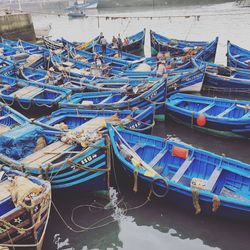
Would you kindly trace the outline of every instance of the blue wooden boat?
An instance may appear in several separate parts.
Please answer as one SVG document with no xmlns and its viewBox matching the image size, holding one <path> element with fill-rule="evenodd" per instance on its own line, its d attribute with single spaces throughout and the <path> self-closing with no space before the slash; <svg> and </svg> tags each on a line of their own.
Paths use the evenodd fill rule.
<svg viewBox="0 0 250 250">
<path fill-rule="evenodd" d="M 80 79 L 75 78 L 70 80 L 72 81 L 64 83 L 63 87 L 69 88 L 76 92 L 82 90 L 93 92 L 105 91 L 109 91 L 123 93 L 121 92 L 132 94 L 130 93 L 135 93 L 137 94 L 142 92 L 146 90 L 151 87 L 159 81 L 159 78 L 137 79 L 123 78 L 101 79 L 88 80 Z"/>
<path fill-rule="evenodd" d="M 52 71 L 48 71 L 43 69 L 28 67 L 20 67 L 19 70 L 18 75 L 22 78 L 28 81 L 33 81 L 39 83 L 57 85 L 59 85 L 63 83 L 63 79 L 64 77 L 62 73 Z"/>
<path fill-rule="evenodd" d="M 164 76 L 167 80 L 167 95 L 169 96 L 175 93 L 180 92 L 200 92 L 202 88 L 204 79 L 205 70 L 206 66 L 204 65 L 197 65 L 193 64 L 190 60 L 190 68 L 186 69 L 178 68 L 171 70 L 167 71 L 165 75 Z M 130 71 L 125 73 L 120 74 L 120 76 L 130 78 L 135 80 L 144 79 L 146 80 L 153 77 L 153 78 L 157 77 L 156 72 L 157 71 L 149 72 L 151 71 L 143 72 L 134 72 Z"/>
<path fill-rule="evenodd" d="M 51 200 L 51 186 L 49 182 L 31 176 L 27 177 L 27 175 L 19 171 L 14 170 L 1 164 L 0 171 L 1 178 L 0 181 L 0 218 L 1 220 L 0 225 L 1 229 L 0 236 L 0 244 L 3 249 L 9 249 L 13 248 L 17 249 L 21 248 L 26 249 L 42 249 L 42 246 L 49 218 L 50 214 Z M 23 199 L 23 195 L 25 195 L 25 199 Z"/>
<path fill-rule="evenodd" d="M 84 124 L 97 117 L 101 117 L 105 118 L 104 125 L 108 122 L 116 125 L 122 126 L 128 129 L 141 132 L 150 132 L 154 125 L 154 121 L 155 109 L 154 105 L 150 105 L 149 107 L 144 110 L 138 110 L 134 111 L 130 110 L 121 110 L 123 111 L 115 110 L 92 110 L 70 109 L 60 109 L 54 112 L 49 116 L 45 116 L 36 120 L 42 124 L 45 124 L 54 128 L 58 128 L 64 131 L 70 129 L 74 129 Z"/>
<path fill-rule="evenodd" d="M 28 53 L 29 55 L 34 54 L 43 54 L 47 56 L 49 55 L 49 50 L 42 46 L 32 43 L 24 41 L 20 39 L 16 41 L 15 41 L 1 37 L 0 38 L 0 42 L 6 45 L 23 52 L 24 53 Z"/>
<path fill-rule="evenodd" d="M 233 44 L 229 41 L 228 40 L 227 47 L 227 65 L 231 67 L 247 69 L 250 69 L 250 51 L 246 49 L 240 47 L 234 44 Z"/>
<path fill-rule="evenodd" d="M 30 121 L 27 117 L 23 116 L 23 115 L 5 104 L 1 102 L 0 103 L 0 134 L 4 133 L 18 126 L 29 123 Z"/>
<path fill-rule="evenodd" d="M 15 65 L 13 61 L 8 60 L 1 58 L 0 59 L 0 74 L 8 75 L 13 74 L 13 73 L 15 70 Z"/>
<path fill-rule="evenodd" d="M 1 86 L 0 87 L 0 99 L 5 103 L 11 106 L 16 103 L 23 109 L 29 109 L 35 106 L 37 107 L 50 108 L 58 106 L 58 102 L 66 98 L 71 94 L 71 90 L 50 85 L 46 85 L 24 80 L 19 79 L 2 75 L 0 75 Z"/>
<path fill-rule="evenodd" d="M 166 58 L 166 65 L 168 65 L 167 69 L 167 73 L 170 72 L 171 74 L 174 72 L 182 70 L 190 69 L 194 68 L 194 63 L 193 65 L 192 59 L 195 60 L 199 60 L 209 62 L 214 62 L 215 59 L 218 42 L 218 38 L 217 38 L 209 44 L 192 58 L 187 59 L 184 55 L 184 57 Z M 156 58 L 148 58 L 143 61 L 150 67 L 150 70 L 148 71 L 143 70 L 141 73 L 140 68 L 140 64 L 136 64 L 132 65 L 122 73 L 119 73 L 120 76 L 134 77 L 141 76 L 139 77 L 156 76 L 157 60 Z M 170 67 L 173 60 L 176 60 L 176 67 L 174 68 Z"/>
<path fill-rule="evenodd" d="M 86 75 L 86 76 L 79 78 L 81 77 L 74 77 L 69 75 L 65 75 L 65 74 L 61 72 L 57 72 L 50 70 L 46 70 L 28 67 L 20 67 L 19 70 L 18 74 L 14 75 L 25 80 L 43 84 L 49 84 L 58 86 L 64 88 L 68 89 L 74 92 L 82 92 L 88 90 L 92 90 L 97 91 L 99 90 L 95 88 L 95 82 L 97 81 L 98 83 L 103 79 L 100 77 L 95 77 Z M 100 86 L 101 88 L 101 82 L 100 84 L 99 88 Z M 122 82 L 125 84 L 125 81 Z M 91 86 L 94 86 L 92 89 Z M 108 80 L 105 81 L 109 82 Z M 90 86 L 90 87 L 90 88 L 87 87 Z"/>
<path fill-rule="evenodd" d="M 57 50 L 64 49 L 64 45 L 60 39 L 56 40 L 55 41 L 50 39 L 47 37 L 42 37 L 43 42 L 47 49 L 53 50 Z"/>
<path fill-rule="evenodd" d="M 156 119 L 164 119 L 164 114 L 165 114 L 163 101 L 165 103 L 166 95 L 166 81 L 164 78 L 159 80 L 159 82 L 144 92 L 137 95 L 133 93 L 129 95 L 125 93 L 103 92 L 99 92 L 91 93 L 93 92 L 85 93 L 79 93 L 72 95 L 71 100 L 65 100 L 59 103 L 60 107 L 74 108 L 85 109 L 99 109 L 110 110 L 116 109 L 120 110 L 129 109 L 136 107 L 139 109 L 143 109 L 147 108 L 151 104 L 156 104 Z"/>
<path fill-rule="evenodd" d="M 93 46 L 95 44 L 97 44 L 100 39 L 100 37 L 98 36 L 96 37 L 95 37 L 89 41 L 85 42 L 71 42 L 65 39 L 66 38 L 61 38 L 61 40 L 65 47 L 74 47 L 78 49 L 79 50 L 84 50 L 92 52 Z"/>
<path fill-rule="evenodd" d="M 36 125 L 23 126 L 5 133 L 0 136 L 0 161 L 11 166 L 12 168 L 25 170 L 26 173 L 36 176 L 40 175 L 45 179 L 50 181 L 53 189 L 61 189 L 70 191 L 93 192 L 107 189 L 109 184 L 110 162 L 110 144 L 108 136 L 102 135 L 99 131 L 102 127 L 103 119 L 97 117 L 75 129 L 67 132 L 48 130 Z"/>
<path fill-rule="evenodd" d="M 128 37 L 129 43 L 127 46 L 123 46 L 122 51 L 123 51 L 130 54 L 140 55 L 144 55 L 144 51 L 145 35 L 146 31 L 144 28 L 144 30 L 137 33 Z M 94 42 L 89 46 L 88 46 L 87 50 L 89 50 L 93 52 L 93 49 L 95 44 Z M 100 36 L 98 40 L 95 40 L 95 42 L 99 43 L 100 38 Z M 110 43 L 109 47 L 112 48 L 112 44 Z"/>
<path fill-rule="evenodd" d="M 133 54 L 129 53 L 122 51 L 124 52 L 120 53 L 120 56 L 118 50 L 111 47 L 107 47 L 106 54 L 106 56 L 115 58 L 119 58 L 123 60 L 135 63 L 138 62 L 143 61 L 144 59 L 143 57 Z M 92 51 L 95 53 L 102 54 L 102 49 L 100 44 L 96 43 L 92 45 L 94 46 L 93 47 Z"/>
<path fill-rule="evenodd" d="M 202 88 L 204 80 L 206 66 L 202 65 L 204 66 L 193 68 L 195 69 L 190 70 L 186 73 L 180 73 L 181 71 L 178 73 L 168 76 L 167 81 L 167 96 L 169 96 L 179 92 L 200 92 Z"/>
<path fill-rule="evenodd" d="M 205 48 L 209 43 L 210 42 L 200 41 L 190 41 L 174 39 L 163 36 L 154 32 L 155 31 L 150 30 L 151 51 L 151 56 L 156 56 L 158 52 L 169 52 L 173 56 L 181 56 L 185 55 L 187 50 L 189 49 L 200 48 Z"/>
<path fill-rule="evenodd" d="M 250 91 L 250 70 L 230 67 L 216 64 L 206 63 L 204 64 L 208 65 L 206 66 L 206 70 L 204 84 L 204 90 L 212 90 L 218 92 L 226 93 L 227 92 L 231 93 L 249 95 Z M 204 63 L 203 62 L 199 61 L 194 61 L 200 65 Z"/>
<path fill-rule="evenodd" d="M 99 66 L 92 62 L 89 63 L 82 60 L 76 60 L 66 57 L 62 55 L 54 54 L 52 54 L 49 59 L 53 67 L 56 71 L 64 73 L 64 75 L 67 75 L 75 77 L 79 77 L 83 78 L 88 75 L 92 76 L 103 77 L 107 77 L 119 74 L 121 71 L 128 67 L 128 65 L 123 65 L 125 64 L 120 62 L 118 66 L 115 62 L 114 64 L 110 61 L 105 61 L 107 62 Z"/>
<path fill-rule="evenodd" d="M 69 52 L 72 59 L 82 61 L 86 63 L 94 63 L 95 61 L 95 59 L 96 53 L 92 53 L 84 50 L 77 50 L 77 49 L 73 47 L 69 47 L 67 51 L 68 52 Z M 121 68 L 127 67 L 132 63 L 128 61 L 120 58 L 117 58 L 105 56 L 101 56 L 101 54 L 98 55 L 101 57 L 102 61 L 103 64 L 107 64 L 113 68 L 118 70 Z M 138 63 L 138 61 L 135 62 Z M 141 62 L 140 60 L 139 62 Z"/>
<path fill-rule="evenodd" d="M 176 94 L 167 99 L 166 104 L 167 114 L 172 118 L 178 122 L 186 125 L 193 128 L 199 129 L 202 131 L 222 136 L 250 138 L 250 101 L 231 100 L 213 97 L 196 96 L 192 95 L 182 94 Z"/>
<path fill-rule="evenodd" d="M 173 202 L 185 209 L 193 211 L 197 214 L 226 217 L 232 219 L 250 220 L 250 194 L 249 190 L 250 182 L 249 178 L 250 174 L 250 166 L 239 161 L 212 153 L 207 151 L 195 148 L 184 143 L 126 130 L 121 128 L 115 128 L 110 125 L 108 128 L 113 148 L 116 156 L 120 162 L 122 167 L 134 181 L 133 191 L 141 190 L 162 198 L 168 202 Z"/>
<path fill-rule="evenodd" d="M 127 53 L 129 53 L 137 55 L 144 55 L 144 51 L 145 37 L 146 29 L 144 29 L 144 30 L 133 35 L 128 37 L 129 43 L 128 45 L 123 45 L 122 50 L 123 51 Z"/>
</svg>

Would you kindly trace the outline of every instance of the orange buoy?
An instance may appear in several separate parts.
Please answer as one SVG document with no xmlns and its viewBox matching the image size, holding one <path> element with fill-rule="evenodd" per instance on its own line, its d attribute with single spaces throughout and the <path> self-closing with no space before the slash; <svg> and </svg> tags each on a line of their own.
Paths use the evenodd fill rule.
<svg viewBox="0 0 250 250">
<path fill-rule="evenodd" d="M 189 150 L 187 149 L 175 146 L 173 146 L 172 153 L 173 156 L 175 156 L 186 159 L 188 156 L 188 154 Z"/>
<path fill-rule="evenodd" d="M 203 114 L 199 114 L 197 118 L 197 124 L 201 127 L 205 126 L 206 122 L 206 118 Z"/>
</svg>

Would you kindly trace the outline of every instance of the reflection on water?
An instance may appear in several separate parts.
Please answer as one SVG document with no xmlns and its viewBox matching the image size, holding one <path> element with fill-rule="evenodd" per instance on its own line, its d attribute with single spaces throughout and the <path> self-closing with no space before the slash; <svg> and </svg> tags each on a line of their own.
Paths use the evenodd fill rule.
<svg viewBox="0 0 250 250">
<path fill-rule="evenodd" d="M 79 249 L 170 249 L 202 249 L 249 250 L 249 224 L 241 222 L 237 223 L 225 220 L 199 216 L 184 211 L 161 200 L 154 199 L 139 209 L 131 210 L 124 209 L 144 203 L 146 195 L 132 193 L 131 185 L 121 176 L 117 182 L 123 181 L 121 188 L 121 193 L 118 197 L 118 205 L 111 209 L 90 210 L 84 207 L 76 211 L 75 218 L 78 225 L 89 226 L 96 221 L 108 216 L 108 221 L 118 217 L 117 221 L 104 227 L 82 233 L 74 233 L 67 229 L 53 209 L 46 238 L 44 249 L 57 249 L 58 236 L 66 245 L 58 249 L 74 248 Z M 35 26 L 40 27 L 52 24 L 52 29 L 50 34 L 53 38 L 64 37 L 70 40 L 87 41 L 102 31 L 109 40 L 113 35 L 120 33 L 125 37 L 146 28 L 174 38 L 196 40 L 213 40 L 216 35 L 220 37 L 216 62 L 225 64 L 226 44 L 228 39 L 241 46 L 250 49 L 249 39 L 250 21 L 250 14 L 246 14 L 249 10 L 240 10 L 231 3 L 227 3 L 182 7 L 184 6 L 161 8 L 130 8 L 110 10 L 101 10 L 98 14 L 105 15 L 109 14 L 116 15 L 146 16 L 167 15 L 173 16 L 180 15 L 180 17 L 156 18 L 111 19 L 91 17 L 83 19 L 70 19 L 66 16 L 38 15 L 33 16 Z M 192 145 L 198 147 L 241 160 L 250 163 L 249 150 L 249 142 L 235 139 L 226 139 L 215 137 L 190 129 L 168 120 L 164 123 L 158 123 L 154 129 L 153 133 L 162 137 L 169 135 Z M 54 194 L 55 203 L 69 225 L 73 226 L 70 218 L 72 209 L 81 204 L 100 204 L 108 205 L 110 201 L 103 196 L 95 195 L 87 196 L 79 191 L 76 195 Z M 150 55 L 149 38 L 147 35 L 146 46 L 146 54 Z M 192 15 L 200 15 L 200 19 L 193 18 Z"/>
</svg>

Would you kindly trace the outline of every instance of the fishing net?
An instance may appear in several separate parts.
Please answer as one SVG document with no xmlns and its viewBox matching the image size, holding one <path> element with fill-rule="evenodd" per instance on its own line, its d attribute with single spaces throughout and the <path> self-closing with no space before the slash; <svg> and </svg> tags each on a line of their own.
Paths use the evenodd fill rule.
<svg viewBox="0 0 250 250">
<path fill-rule="evenodd" d="M 32 197 L 36 196 L 42 192 L 43 190 L 42 186 L 40 186 L 34 183 L 27 178 L 26 178 L 22 176 L 15 176 L 10 186 L 10 191 L 12 199 L 15 204 L 20 205 L 24 202 L 32 199 Z"/>
</svg>

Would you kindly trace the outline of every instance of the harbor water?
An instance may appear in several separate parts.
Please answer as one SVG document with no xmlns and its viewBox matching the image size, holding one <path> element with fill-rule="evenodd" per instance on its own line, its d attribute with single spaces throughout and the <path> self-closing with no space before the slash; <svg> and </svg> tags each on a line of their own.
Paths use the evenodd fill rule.
<svg viewBox="0 0 250 250">
<path fill-rule="evenodd" d="M 149 202 L 145 202 L 148 194 L 133 194 L 131 184 L 119 171 L 119 165 L 115 164 L 112 181 L 114 187 L 110 191 L 111 201 L 105 193 L 87 195 L 78 190 L 75 194 L 53 193 L 54 206 L 58 208 L 57 212 L 53 207 L 44 244 L 44 249 L 106 249 L 147 250 L 154 249 L 163 250 L 195 249 L 250 250 L 249 223 L 231 221 L 214 217 L 196 216 L 192 213 L 183 210 L 161 199 L 154 198 Z M 219 39 L 216 63 L 226 64 L 226 46 L 228 40 L 250 50 L 250 9 L 237 7 L 231 1 L 226 3 L 182 6 L 183 5 L 157 8 L 139 8 L 107 9 L 99 11 L 91 11 L 88 18 L 71 19 L 64 15 L 38 14 L 33 14 L 33 22 L 37 29 L 51 25 L 50 36 L 54 39 L 62 37 L 75 41 L 88 41 L 103 31 L 108 40 L 119 33 L 124 37 L 135 33 L 145 28 L 147 29 L 146 50 L 146 56 L 150 56 L 149 35 L 150 28 L 160 34 L 179 39 L 212 41 L 218 35 Z M 221 138 L 201 133 L 177 124 L 167 119 L 166 122 L 157 123 L 152 133 L 162 137 L 171 137 L 197 147 L 240 160 L 250 164 L 250 146 L 249 141 Z M 237 96 L 226 96 L 235 99 Z"/>
</svg>

